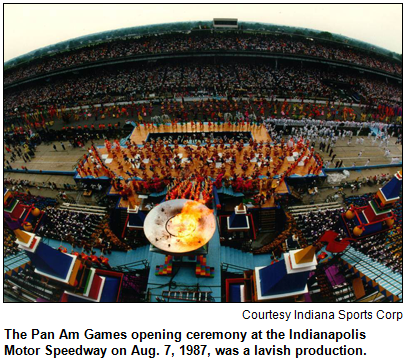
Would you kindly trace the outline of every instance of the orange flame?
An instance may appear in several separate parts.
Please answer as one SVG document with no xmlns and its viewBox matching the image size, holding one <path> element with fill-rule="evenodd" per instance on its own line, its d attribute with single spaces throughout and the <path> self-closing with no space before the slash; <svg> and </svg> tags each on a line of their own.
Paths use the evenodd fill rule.
<svg viewBox="0 0 406 361">
<path fill-rule="evenodd" d="M 200 205 L 194 202 L 186 202 L 183 207 L 181 213 L 180 213 L 171 219 L 169 228 L 171 233 L 175 236 L 182 239 L 183 242 L 188 243 L 202 243 L 202 238 L 197 229 L 200 220 L 205 217 L 211 215 L 214 211 L 205 207 L 200 209 Z"/>
</svg>

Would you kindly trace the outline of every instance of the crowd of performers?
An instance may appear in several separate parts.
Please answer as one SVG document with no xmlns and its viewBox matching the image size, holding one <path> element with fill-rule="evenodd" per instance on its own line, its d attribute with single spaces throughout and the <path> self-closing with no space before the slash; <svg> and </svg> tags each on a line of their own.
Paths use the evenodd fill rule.
<svg viewBox="0 0 406 361">
<path fill-rule="evenodd" d="M 191 177 L 185 180 L 175 179 L 173 184 L 169 188 L 166 196 L 166 200 L 183 199 L 188 199 L 196 201 L 206 205 L 213 200 L 213 184 L 210 178 L 204 178 L 199 175 L 196 177 Z"/>
<path fill-rule="evenodd" d="M 229 116 L 235 113 L 236 120 L 240 121 L 252 117 L 260 119 L 267 117 L 271 119 L 280 118 L 285 118 L 293 120 L 320 119 L 325 119 L 326 122 L 335 122 L 338 120 L 349 123 L 382 122 L 382 124 L 400 120 L 402 115 L 402 111 L 401 107 L 391 107 L 380 105 L 376 108 L 369 106 L 360 106 L 361 114 L 358 114 L 354 109 L 352 104 L 346 106 L 339 101 L 327 101 L 323 103 L 305 103 L 303 98 L 299 98 L 297 102 L 291 103 L 286 100 L 280 101 L 274 98 L 269 99 L 263 98 L 257 98 L 248 100 L 235 98 L 237 99 L 213 99 L 185 102 L 179 102 L 166 100 L 162 102 L 160 107 L 161 117 L 155 117 L 154 120 L 158 123 L 170 118 L 180 123 L 197 119 L 201 119 L 207 122 L 221 122 L 228 121 Z M 143 113 L 138 108 L 138 119 Z"/>
<path fill-rule="evenodd" d="M 257 118 L 288 118 L 292 120 L 321 119 L 334 122 L 338 120 L 346 122 L 364 122 L 400 123 L 402 118 L 402 109 L 400 105 L 392 106 L 377 104 L 359 105 L 360 112 L 355 111 L 353 104 L 345 105 L 340 101 L 328 100 L 322 103 L 306 103 L 303 97 L 298 97 L 296 102 L 291 102 L 278 100 L 274 97 L 268 98 L 261 97 L 248 99 L 238 98 L 228 98 L 218 99 L 212 98 L 189 101 L 169 99 L 162 100 L 161 104 L 155 105 L 151 101 L 137 102 L 129 100 L 126 104 L 95 107 L 92 103 L 88 107 L 69 109 L 65 106 L 52 106 L 48 108 L 39 106 L 33 113 L 23 112 L 11 121 L 4 124 L 7 131 L 12 131 L 15 126 L 40 129 L 61 121 L 73 123 L 86 121 L 90 124 L 82 127 L 108 131 L 113 125 L 103 128 L 103 125 L 98 125 L 100 120 L 111 119 L 114 124 L 121 119 L 130 119 L 137 124 L 154 123 L 158 125 L 172 121 L 180 123 L 190 121 L 196 122 L 201 121 L 221 122 L 226 121 L 227 115 L 255 116 Z"/>
<path fill-rule="evenodd" d="M 196 181 L 195 187 L 210 178 L 225 181 L 232 180 L 230 185 L 237 191 L 260 191 L 274 193 L 279 185 L 283 183 L 284 179 L 298 171 L 300 166 L 302 175 L 319 175 L 323 166 L 322 159 L 315 151 L 308 140 L 304 142 L 302 138 L 295 144 L 291 138 L 285 143 L 283 137 L 279 144 L 273 144 L 269 141 L 257 141 L 250 138 L 249 145 L 244 145 L 243 141 L 235 142 L 231 139 L 227 145 L 223 139 L 206 139 L 205 144 L 199 141 L 192 145 L 185 141 L 182 146 L 175 139 L 172 144 L 162 140 L 143 142 L 142 146 L 138 146 L 132 140 L 127 140 L 125 148 L 116 140 L 112 143 L 105 139 L 106 154 L 102 155 L 99 149 L 93 146 L 79 163 L 77 169 L 79 175 L 83 178 L 90 176 L 97 178 L 103 176 L 112 180 L 112 185 L 125 199 L 137 193 L 160 191 L 177 179 Z M 179 193 L 192 193 L 192 186 L 174 182 L 174 195 Z M 110 164 L 105 161 L 111 159 Z"/>
</svg>

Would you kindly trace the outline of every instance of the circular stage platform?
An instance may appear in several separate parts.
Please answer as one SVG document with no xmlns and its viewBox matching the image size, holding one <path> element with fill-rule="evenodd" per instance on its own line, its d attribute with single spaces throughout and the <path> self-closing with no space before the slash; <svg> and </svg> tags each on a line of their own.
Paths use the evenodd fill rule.
<svg viewBox="0 0 406 361">
<path fill-rule="evenodd" d="M 144 223 L 144 231 L 147 238 L 152 245 L 166 252 L 173 253 L 186 253 L 194 251 L 208 243 L 215 231 L 215 218 L 212 211 L 204 205 L 198 202 L 184 199 L 177 199 L 164 202 L 152 209 L 147 216 Z"/>
</svg>

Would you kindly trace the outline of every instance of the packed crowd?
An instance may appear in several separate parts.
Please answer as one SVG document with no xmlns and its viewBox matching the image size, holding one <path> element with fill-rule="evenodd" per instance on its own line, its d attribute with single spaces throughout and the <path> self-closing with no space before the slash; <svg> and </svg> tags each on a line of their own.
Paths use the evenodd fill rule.
<svg viewBox="0 0 406 361">
<path fill-rule="evenodd" d="M 216 34 L 208 33 L 203 36 L 185 35 L 180 34 L 169 36 L 158 36 L 144 37 L 123 41 L 114 41 L 94 46 L 84 47 L 78 50 L 68 51 L 47 58 L 35 60 L 26 65 L 12 68 L 5 73 L 5 84 L 7 85 L 20 80 L 56 71 L 62 69 L 104 60 L 144 55 L 186 52 L 220 51 L 250 51 L 272 53 L 279 53 L 295 55 L 301 55 L 341 61 L 376 69 L 399 75 L 402 73 L 401 64 L 378 55 L 351 48 L 347 46 L 301 38 L 294 38 L 283 36 L 243 34 Z"/>
<path fill-rule="evenodd" d="M 145 142 L 141 148 L 131 141 L 126 141 L 126 148 L 122 147 L 117 140 L 112 143 L 105 141 L 106 154 L 101 154 L 99 150 L 93 146 L 88 149 L 88 154 L 78 165 L 77 170 L 80 177 L 84 178 L 90 176 L 95 177 L 106 176 L 113 181 L 113 187 L 126 199 L 133 194 L 137 194 L 143 191 L 160 191 L 174 179 L 189 179 L 189 183 L 196 179 L 199 184 L 208 176 L 216 179 L 216 186 L 221 187 L 223 183 L 233 187 L 236 192 L 252 193 L 259 191 L 259 202 L 264 202 L 273 197 L 279 185 L 284 185 L 284 178 L 299 171 L 305 171 L 309 175 L 318 175 L 323 165 L 321 158 L 310 146 L 309 141 L 305 144 L 301 139 L 297 144 L 292 142 L 285 143 L 283 138 L 279 144 L 273 144 L 269 141 L 258 141 L 249 138 L 248 145 L 244 145 L 242 138 L 238 143 L 229 138 L 227 145 L 221 137 L 220 140 L 207 138 L 204 145 L 199 140 L 193 147 L 185 142 L 182 147 L 175 139 L 173 145 L 160 139 L 156 141 Z M 108 164 L 101 159 L 109 155 L 113 156 Z M 278 180 L 272 180 L 275 175 L 279 175 Z M 297 156 L 293 157 L 293 152 L 297 152 Z"/>
<path fill-rule="evenodd" d="M 4 258 L 12 256 L 17 254 L 21 251 L 18 246 L 15 242 L 16 238 L 15 234 L 7 227 L 4 227 L 3 238 L 3 252 Z"/>
<path fill-rule="evenodd" d="M 114 250 L 129 251 L 131 248 L 129 244 L 120 240 L 112 231 L 109 225 L 109 221 L 107 216 L 101 217 L 95 222 L 91 228 L 91 233 L 89 237 L 85 238 L 79 238 L 75 237 L 70 234 L 66 236 L 64 240 L 72 246 L 72 254 L 80 254 L 73 248 L 81 248 L 82 250 L 80 257 L 86 260 L 88 258 L 97 265 L 103 264 L 107 265 L 109 260 L 102 255 L 109 254 Z M 100 249 L 101 253 L 100 259 L 95 254 L 95 248 Z"/>
<path fill-rule="evenodd" d="M 38 236 L 45 237 L 63 241 L 67 240 L 67 238 L 72 237 L 77 240 L 84 240 L 89 239 L 96 227 L 102 221 L 102 216 L 94 214 L 87 214 L 76 212 L 72 212 L 51 207 L 45 208 L 45 214 L 44 219 L 38 231 Z"/>
<path fill-rule="evenodd" d="M 304 248 L 309 244 L 308 241 L 301 230 L 298 226 L 296 221 L 294 217 L 290 213 L 286 213 L 286 217 L 285 228 L 272 242 L 261 247 L 253 251 L 254 254 L 272 253 L 271 260 L 278 259 L 282 254 L 286 248 L 286 241 L 294 238 L 299 246 L 302 248 Z"/>
<path fill-rule="evenodd" d="M 333 230 L 339 233 L 339 238 L 343 238 L 347 237 L 345 233 L 343 228 L 339 226 L 339 220 L 341 215 L 344 210 L 343 208 L 339 208 L 341 209 L 329 210 L 314 211 L 307 213 L 298 215 L 298 217 L 296 221 L 299 228 L 302 231 L 303 235 L 307 240 L 309 244 L 316 243 L 321 235 L 323 235 L 325 231 L 329 230 Z"/>
<path fill-rule="evenodd" d="M 380 80 L 370 81 L 360 78 L 358 82 L 358 93 L 361 95 L 367 100 L 366 103 L 372 103 L 397 104 L 401 104 L 403 95 L 401 88 L 398 87 Z"/>
<path fill-rule="evenodd" d="M 30 84 L 20 89 L 10 89 L 5 92 L 4 103 L 4 112 L 7 117 L 24 117 L 31 113 L 39 122 L 43 121 L 44 115 L 75 106 L 145 99 L 152 97 L 168 98 L 194 96 L 240 96 L 250 94 L 257 96 L 295 98 L 300 99 L 317 97 L 323 99 L 349 101 L 376 106 L 380 104 L 385 104 L 398 108 L 402 102 L 402 87 L 360 75 L 345 75 L 313 68 L 275 67 L 268 65 L 233 64 L 216 66 L 210 65 L 201 66 L 193 63 L 184 66 L 178 65 L 161 65 L 154 67 L 149 65 L 141 68 L 116 68 L 112 70 L 103 69 L 93 73 L 60 77 L 50 82 Z M 344 93 L 339 91 L 326 80 L 338 78 L 346 84 Z"/>
<path fill-rule="evenodd" d="M 24 130 L 22 132 L 27 135 L 23 136 L 20 133 L 16 140 L 13 133 L 9 134 L 6 133 L 4 137 L 5 148 L 5 153 L 9 155 L 10 162 L 13 162 L 18 159 L 22 159 L 26 163 L 31 161 L 31 159 L 35 157 L 36 143 L 31 140 Z M 5 163 L 10 166 L 10 163 L 7 159 Z"/>
<path fill-rule="evenodd" d="M 394 230 L 390 230 L 390 231 L 376 235 L 351 243 L 351 246 L 360 251 L 374 260 L 388 267 L 394 271 L 401 274 L 403 269 L 403 242 L 402 235 Z"/>
</svg>

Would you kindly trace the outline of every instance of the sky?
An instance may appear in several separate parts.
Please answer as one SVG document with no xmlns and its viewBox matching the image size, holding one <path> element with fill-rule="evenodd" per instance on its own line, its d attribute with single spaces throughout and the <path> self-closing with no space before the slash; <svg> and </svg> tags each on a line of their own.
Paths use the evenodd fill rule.
<svg viewBox="0 0 406 361">
<path fill-rule="evenodd" d="M 4 62 L 42 47 L 77 37 L 103 31 L 135 26 L 181 21 L 210 20 L 216 17 L 237 18 L 241 21 L 250 21 L 300 27 L 332 32 L 367 42 L 398 53 L 402 53 L 402 4 L 346 4 L 286 5 L 282 4 L 254 5 L 232 4 L 212 5 L 150 5 L 144 4 L 126 5 L 96 4 L 98 5 L 58 4 L 6 4 L 4 8 Z"/>
</svg>

